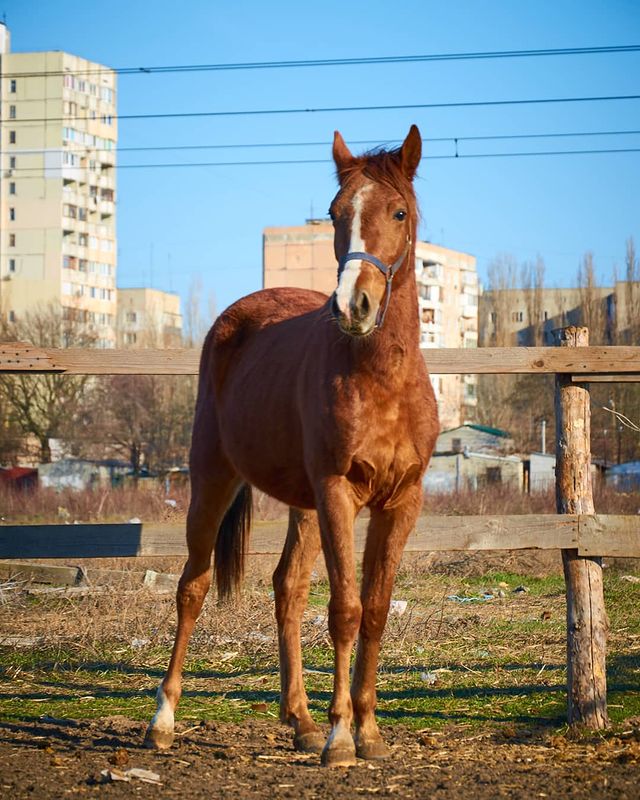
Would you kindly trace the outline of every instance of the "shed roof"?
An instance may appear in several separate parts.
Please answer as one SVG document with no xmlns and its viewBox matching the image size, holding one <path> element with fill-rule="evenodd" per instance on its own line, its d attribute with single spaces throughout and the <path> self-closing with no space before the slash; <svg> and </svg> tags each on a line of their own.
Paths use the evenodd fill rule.
<svg viewBox="0 0 640 800">
<path fill-rule="evenodd" d="M 463 423 L 462 425 L 440 432 L 443 433 L 449 433 L 462 428 L 467 428 L 475 430 L 499 437 L 504 438 L 511 438 L 511 435 L 507 432 L 501 429 L 475 423 Z"/>
</svg>

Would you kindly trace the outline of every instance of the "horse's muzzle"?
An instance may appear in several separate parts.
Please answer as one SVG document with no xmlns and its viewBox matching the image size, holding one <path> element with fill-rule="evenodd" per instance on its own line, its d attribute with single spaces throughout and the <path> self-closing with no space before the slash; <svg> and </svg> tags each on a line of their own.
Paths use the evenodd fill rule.
<svg viewBox="0 0 640 800">
<path fill-rule="evenodd" d="M 348 306 L 345 310 L 340 309 L 337 298 L 336 293 L 332 294 L 330 305 L 331 312 L 341 330 L 348 335 L 356 337 L 368 336 L 376 328 L 376 320 L 377 304 L 372 302 L 368 293 L 362 289 L 355 292 Z"/>
</svg>

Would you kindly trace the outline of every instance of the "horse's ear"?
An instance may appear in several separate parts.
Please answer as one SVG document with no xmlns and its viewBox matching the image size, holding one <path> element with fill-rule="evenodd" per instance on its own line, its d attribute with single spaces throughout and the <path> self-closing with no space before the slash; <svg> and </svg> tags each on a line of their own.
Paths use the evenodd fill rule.
<svg viewBox="0 0 640 800">
<path fill-rule="evenodd" d="M 418 128 L 414 123 L 411 128 L 401 148 L 401 163 L 402 171 L 409 180 L 413 180 L 421 158 L 422 148 L 422 139 Z"/>
<path fill-rule="evenodd" d="M 342 136 L 339 131 L 334 131 L 333 152 L 333 157 L 339 178 L 345 169 L 351 165 L 354 159 Z"/>
</svg>

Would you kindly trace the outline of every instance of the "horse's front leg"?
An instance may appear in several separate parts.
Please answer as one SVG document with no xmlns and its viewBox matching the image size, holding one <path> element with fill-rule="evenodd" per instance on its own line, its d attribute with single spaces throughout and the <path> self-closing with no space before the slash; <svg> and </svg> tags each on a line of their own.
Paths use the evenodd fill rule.
<svg viewBox="0 0 640 800">
<path fill-rule="evenodd" d="M 355 763 L 355 744 L 350 730 L 353 717 L 353 710 L 349 688 L 350 661 L 354 643 L 360 624 L 362 608 L 356 584 L 353 527 L 356 514 L 356 505 L 349 484 L 345 478 L 336 477 L 325 480 L 317 492 L 317 502 L 322 544 L 330 583 L 329 630 L 334 646 L 334 688 L 329 713 L 331 732 L 322 753 L 322 764 L 329 766 L 349 766 Z"/>
<path fill-rule="evenodd" d="M 284 549 L 273 579 L 279 644 L 281 689 L 280 708 L 280 720 L 294 727 L 294 746 L 298 751 L 321 753 L 324 743 L 324 736 L 309 714 L 308 701 L 303 682 L 300 627 L 309 592 L 311 571 L 321 546 L 317 514 L 313 511 L 303 511 L 291 507 L 289 514 L 289 525 Z"/>
<path fill-rule="evenodd" d="M 388 510 L 372 508 L 364 557 L 361 596 L 363 610 L 356 655 L 351 693 L 356 723 L 356 751 L 358 757 L 366 759 L 381 759 L 390 753 L 381 737 L 375 717 L 376 699 L 376 677 L 381 638 L 386 623 L 394 580 L 408 535 L 414 526 L 422 505 L 422 490 L 420 485 L 410 488 L 401 505 Z"/>
</svg>

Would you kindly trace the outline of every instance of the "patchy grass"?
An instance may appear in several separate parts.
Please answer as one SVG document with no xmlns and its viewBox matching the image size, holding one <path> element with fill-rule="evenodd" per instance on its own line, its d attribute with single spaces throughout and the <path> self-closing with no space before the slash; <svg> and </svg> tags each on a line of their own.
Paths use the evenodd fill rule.
<svg viewBox="0 0 640 800">
<path fill-rule="evenodd" d="M 407 568 L 399 577 L 393 597 L 409 601 L 405 614 L 389 618 L 378 677 L 378 715 L 383 724 L 403 723 L 416 729 L 438 728 L 452 722 L 473 725 L 543 725 L 561 729 L 566 715 L 564 587 L 561 575 L 534 576 L 497 570 L 481 576 L 426 575 Z M 29 594 L 26 587 L 4 592 L 1 613 L 0 658 L 0 718 L 30 720 L 44 716 L 75 719 L 122 715 L 135 720 L 146 720 L 153 714 L 155 689 L 167 665 L 174 631 L 173 597 L 141 590 L 80 596 Z M 236 721 L 251 717 L 277 718 L 279 689 L 276 634 L 268 583 L 252 583 L 238 604 L 221 608 L 208 597 L 190 648 L 178 719 Z M 640 714 L 640 586 L 607 573 L 605 584 L 610 627 L 608 671 L 610 715 L 616 723 Z M 311 709 L 319 721 L 325 720 L 332 687 L 332 652 L 326 623 L 327 584 L 317 580 L 303 623 L 304 662 Z M 9 637 L 32 637 L 30 646 L 16 648 Z M 479 598 L 492 591 L 494 598 L 461 602 L 448 597 Z M 527 591 L 514 593 L 522 585 Z"/>
</svg>

